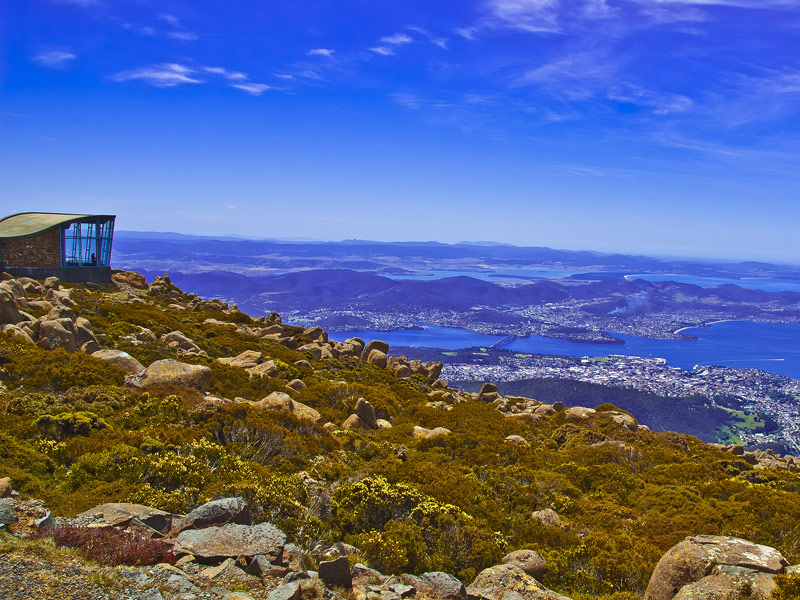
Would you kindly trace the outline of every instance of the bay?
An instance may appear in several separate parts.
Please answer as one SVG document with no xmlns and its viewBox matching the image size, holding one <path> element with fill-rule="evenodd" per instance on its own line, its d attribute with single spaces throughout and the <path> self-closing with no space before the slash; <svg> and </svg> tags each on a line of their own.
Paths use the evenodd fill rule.
<svg viewBox="0 0 800 600">
<path fill-rule="evenodd" d="M 611 354 L 664 358 L 672 366 L 690 370 L 696 365 L 715 365 L 736 368 L 754 368 L 800 380 L 800 324 L 781 324 L 740 321 L 717 322 L 707 328 L 690 328 L 683 332 L 697 336 L 699 340 L 667 340 L 636 337 L 614 332 L 614 336 L 626 341 L 624 345 L 611 345 L 578 343 L 538 336 L 533 336 L 501 342 L 498 347 L 518 352 L 578 356 L 607 356 Z M 393 346 L 424 347 L 452 350 L 474 347 L 488 347 L 499 342 L 504 338 L 475 333 L 470 331 L 429 325 L 419 330 L 404 330 L 387 332 L 363 331 L 330 334 L 332 338 L 341 341 L 349 337 L 357 336 L 366 340 L 381 339 Z"/>
</svg>

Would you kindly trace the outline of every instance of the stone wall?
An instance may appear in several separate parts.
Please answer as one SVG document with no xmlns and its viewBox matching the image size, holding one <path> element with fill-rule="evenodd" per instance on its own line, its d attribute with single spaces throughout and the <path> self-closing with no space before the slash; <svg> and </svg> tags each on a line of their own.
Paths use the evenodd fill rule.
<svg viewBox="0 0 800 600">
<path fill-rule="evenodd" d="M 60 229 L 56 227 L 35 235 L 26 237 L 0 240 L 0 267 L 61 267 Z"/>
</svg>

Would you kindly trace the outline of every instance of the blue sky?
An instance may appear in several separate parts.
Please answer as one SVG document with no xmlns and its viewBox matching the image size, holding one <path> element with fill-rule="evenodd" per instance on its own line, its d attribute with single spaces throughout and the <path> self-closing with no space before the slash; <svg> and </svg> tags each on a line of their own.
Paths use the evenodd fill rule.
<svg viewBox="0 0 800 600">
<path fill-rule="evenodd" d="M 662 255 L 765 259 L 800 264 L 800 60 L 800 0 L 491 0 L 461 1 L 291 0 L 216 2 L 197 0 L 16 0 L 0 3 L 0 203 L 3 214 L 25 210 L 115 213 L 122 229 L 289 238 L 464 241 L 477 240 Z"/>
</svg>

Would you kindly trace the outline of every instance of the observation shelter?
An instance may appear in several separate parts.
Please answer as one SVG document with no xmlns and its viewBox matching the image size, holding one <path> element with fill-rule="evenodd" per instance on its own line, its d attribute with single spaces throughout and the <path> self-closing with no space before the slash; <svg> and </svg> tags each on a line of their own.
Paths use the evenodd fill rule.
<svg viewBox="0 0 800 600">
<path fill-rule="evenodd" d="M 38 279 L 54 276 L 66 282 L 111 282 L 110 258 L 115 220 L 115 215 L 96 215 L 26 212 L 12 215 L 0 219 L 0 269 L 18 277 L 23 276 Z"/>
</svg>

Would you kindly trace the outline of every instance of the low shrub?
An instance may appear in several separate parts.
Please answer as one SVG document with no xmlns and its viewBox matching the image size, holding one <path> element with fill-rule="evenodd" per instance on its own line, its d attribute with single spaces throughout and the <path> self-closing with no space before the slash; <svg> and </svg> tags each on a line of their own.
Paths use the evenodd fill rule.
<svg viewBox="0 0 800 600">
<path fill-rule="evenodd" d="M 169 544 L 163 541 L 146 538 L 138 534 L 125 532 L 115 529 L 105 529 L 71 526 L 62 526 L 55 530 L 53 535 L 55 543 L 60 546 L 78 549 L 88 558 L 102 564 L 115 565 L 153 565 L 165 562 L 173 565 L 177 560 Z"/>
</svg>

